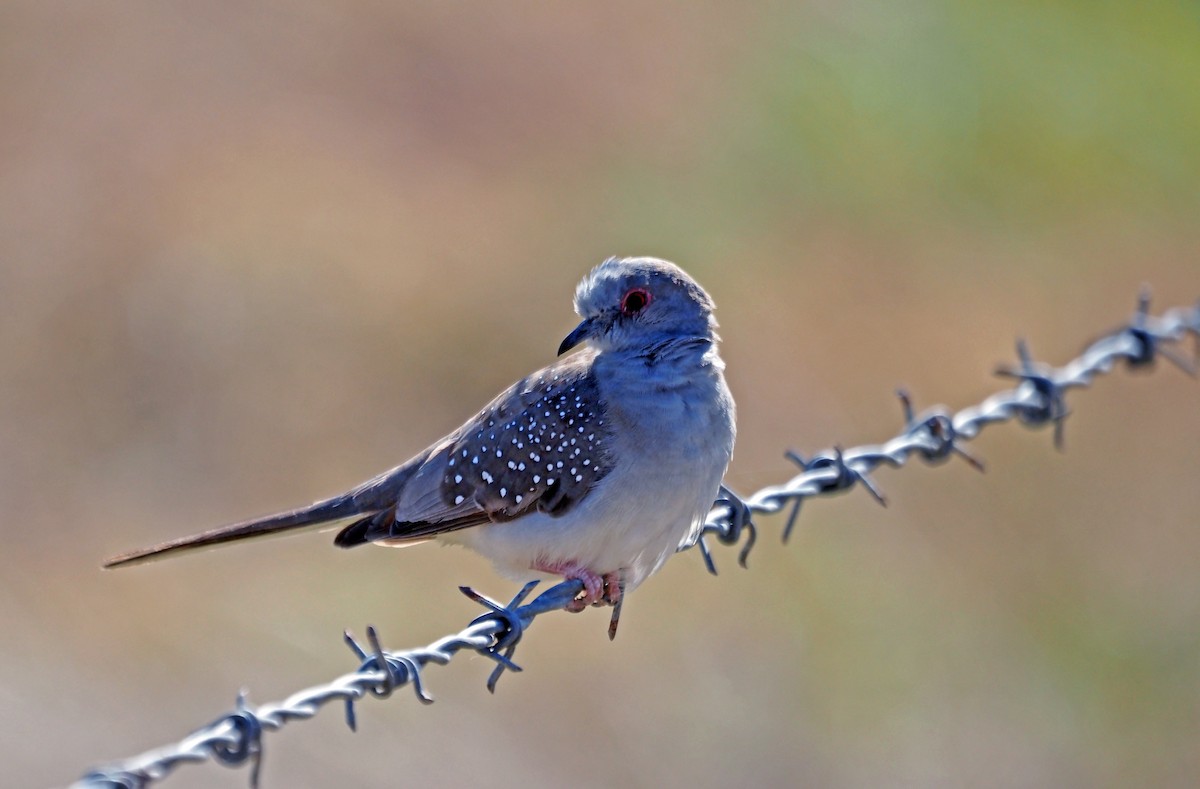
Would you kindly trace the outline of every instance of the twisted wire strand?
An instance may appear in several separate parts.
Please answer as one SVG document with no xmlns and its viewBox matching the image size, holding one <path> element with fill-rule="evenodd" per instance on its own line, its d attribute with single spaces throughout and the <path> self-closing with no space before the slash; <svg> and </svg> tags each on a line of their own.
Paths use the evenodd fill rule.
<svg viewBox="0 0 1200 789">
<path fill-rule="evenodd" d="M 711 536 L 727 546 L 737 544 L 747 534 L 738 562 L 743 565 L 756 539 L 753 515 L 778 513 L 790 504 L 791 508 L 782 536 L 785 543 L 790 536 L 804 498 L 841 493 L 861 484 L 881 504 L 887 503 L 869 475 L 882 464 L 900 468 L 913 456 L 933 465 L 957 455 L 979 470 L 984 467 L 960 445 L 977 437 L 988 425 L 1016 420 L 1031 428 L 1053 425 L 1056 446 L 1062 448 L 1063 424 L 1068 414 L 1064 396 L 1069 389 L 1088 387 L 1098 375 L 1108 373 L 1122 360 L 1131 368 L 1151 367 L 1160 357 L 1195 377 L 1200 356 L 1200 304 L 1172 309 L 1157 318 L 1148 314 L 1149 298 L 1143 291 L 1131 322 L 1091 343 L 1077 358 L 1058 368 L 1034 361 L 1024 340 L 1017 340 L 1018 365 L 998 368 L 997 374 L 1021 381 L 1016 387 L 995 393 L 981 403 L 953 413 L 941 405 L 914 416 L 907 392 L 898 392 L 905 415 L 904 431 L 883 444 L 824 450 L 808 460 L 790 450 L 786 456 L 801 467 L 802 472 L 783 483 L 763 488 L 743 500 L 724 487 L 696 542 L 711 572 L 716 572 L 706 540 Z M 1197 343 L 1191 359 L 1172 346 L 1181 343 L 1190 335 Z"/>
<path fill-rule="evenodd" d="M 791 508 L 781 537 L 787 542 L 805 498 L 841 493 L 861 484 L 881 505 L 886 502 L 869 475 L 881 465 L 900 467 L 913 457 L 934 465 L 957 456 L 982 471 L 982 464 L 963 449 L 961 443 L 974 439 L 989 425 L 1016 420 L 1029 427 L 1053 426 L 1056 446 L 1061 447 L 1068 389 L 1086 387 L 1121 361 L 1131 368 L 1150 367 L 1160 356 L 1195 377 L 1200 350 L 1200 305 L 1174 308 L 1157 317 L 1149 315 L 1149 298 L 1143 291 L 1130 323 L 1090 344 L 1078 357 L 1058 369 L 1034 360 L 1024 341 L 1017 341 L 1018 365 L 996 371 L 1019 382 L 1015 387 L 998 392 L 977 405 L 954 412 L 940 406 L 915 415 L 908 394 L 899 392 L 905 420 L 904 431 L 883 444 L 825 450 L 807 459 L 792 451 L 786 454 L 802 471 L 784 483 L 768 486 L 743 499 L 724 486 L 697 538 L 680 546 L 680 552 L 698 546 L 710 573 L 717 573 L 707 538 L 729 545 L 743 544 L 737 560 L 743 567 L 758 537 L 753 516 L 772 514 Z M 583 590 L 580 581 L 563 581 L 525 604 L 537 582 L 530 582 L 506 605 L 463 586 L 461 591 L 488 610 L 462 630 L 425 646 L 403 651 L 384 651 L 373 628 L 367 628 L 367 648 L 347 633 L 344 637 L 360 663 L 358 668 L 327 683 L 304 689 L 281 701 L 251 707 L 240 693 L 234 710 L 176 742 L 114 764 L 92 770 L 72 785 L 73 789 L 142 789 L 160 780 L 182 764 L 214 760 L 229 766 L 249 765 L 251 787 L 258 784 L 264 732 L 278 730 L 289 722 L 311 718 L 328 703 L 342 701 L 349 728 L 356 728 L 355 703 L 367 697 L 385 698 L 399 688 L 409 684 L 422 704 L 434 701 L 424 689 L 422 670 L 431 663 L 445 665 L 461 650 L 471 650 L 497 663 L 486 684 L 492 693 L 502 672 L 522 670 L 511 659 L 517 645 L 536 616 L 563 608 Z M 1190 359 L 1175 348 L 1191 335 L 1197 345 Z"/>
</svg>

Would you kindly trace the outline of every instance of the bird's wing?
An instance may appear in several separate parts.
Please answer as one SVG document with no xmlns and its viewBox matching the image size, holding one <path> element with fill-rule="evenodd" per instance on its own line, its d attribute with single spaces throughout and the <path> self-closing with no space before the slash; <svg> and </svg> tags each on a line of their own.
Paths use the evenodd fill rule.
<svg viewBox="0 0 1200 789">
<path fill-rule="evenodd" d="M 410 460 L 344 494 L 302 508 L 230 525 L 111 557 L 104 567 L 126 566 L 237 541 L 294 533 L 356 516 L 360 519 L 340 531 L 334 542 L 343 548 L 382 539 L 418 540 L 444 532 L 515 518 L 529 511 L 563 514 L 609 471 L 610 426 L 603 416 L 603 403 L 585 351 L 519 381 L 458 430 Z"/>
<path fill-rule="evenodd" d="M 342 530 L 334 542 L 343 548 L 379 540 L 397 541 L 420 540 L 448 531 L 512 520 L 535 510 L 559 516 L 585 497 L 589 490 L 611 470 L 611 428 L 590 362 L 591 353 L 579 353 L 527 377 L 497 397 L 475 417 L 433 449 L 405 483 L 395 505 L 366 516 Z"/>
</svg>

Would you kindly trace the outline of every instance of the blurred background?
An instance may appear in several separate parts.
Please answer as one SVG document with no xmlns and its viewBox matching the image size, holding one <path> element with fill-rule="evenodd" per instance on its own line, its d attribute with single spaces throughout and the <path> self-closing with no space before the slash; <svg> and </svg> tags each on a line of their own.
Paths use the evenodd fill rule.
<svg viewBox="0 0 1200 789">
<path fill-rule="evenodd" d="M 92 766 L 172 741 L 231 708 L 239 687 L 262 703 L 354 668 L 340 631 L 377 624 L 388 647 L 414 646 L 458 629 L 478 613 L 457 585 L 505 598 L 516 589 L 476 556 L 450 549 L 334 551 L 326 534 L 261 543 L 118 572 L 98 569 L 111 553 L 333 494 L 399 462 L 455 426 L 516 376 L 547 362 L 574 321 L 569 299 L 580 276 L 608 254 L 652 254 L 679 261 L 715 295 L 741 424 L 731 483 L 745 493 L 792 475 L 781 453 L 882 441 L 901 427 L 894 387 L 907 385 L 919 404 L 970 405 L 1006 384 L 989 376 L 1024 335 L 1038 357 L 1059 364 L 1129 315 L 1144 282 L 1162 309 L 1200 296 L 1200 12 L 1192 2 L 907 2 L 458 4 L 364 2 L 69 4 L 13 1 L 0 8 L 0 487 L 4 548 L 0 562 L 0 762 L 15 786 L 65 785 Z M 1200 772 L 1200 383 L 1161 365 L 1152 375 L 1116 374 L 1072 398 L 1065 454 L 1054 451 L 1049 432 L 996 427 L 972 446 L 989 465 L 984 476 L 959 463 L 878 473 L 891 505 L 881 510 L 862 493 L 808 504 L 790 546 L 779 546 L 780 519 L 770 520 L 746 571 L 722 548 L 715 579 L 695 554 L 680 555 L 630 599 L 616 643 L 606 640 L 607 611 L 540 619 L 493 698 L 482 687 L 491 663 L 466 657 L 426 675 L 438 703 L 426 708 L 406 694 L 361 706 L 358 735 L 348 733 L 336 708 L 267 739 L 264 787 L 462 785 L 1165 786 L 1195 785 Z M 249 776 L 213 765 L 181 767 L 168 787 L 244 786 Z"/>
</svg>

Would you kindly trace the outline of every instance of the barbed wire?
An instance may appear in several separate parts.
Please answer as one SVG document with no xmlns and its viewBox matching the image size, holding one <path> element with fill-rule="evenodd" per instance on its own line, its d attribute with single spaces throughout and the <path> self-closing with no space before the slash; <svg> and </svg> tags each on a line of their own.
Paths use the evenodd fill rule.
<svg viewBox="0 0 1200 789">
<path fill-rule="evenodd" d="M 789 510 L 781 538 L 788 542 L 805 498 L 842 493 L 860 485 L 882 505 L 886 501 L 869 475 L 881 465 L 900 467 L 913 457 L 933 465 L 957 456 L 981 471 L 984 466 L 961 447 L 989 425 L 1016 420 L 1030 428 L 1053 426 L 1055 446 L 1062 447 L 1064 421 L 1068 414 L 1064 396 L 1071 389 L 1089 386 L 1097 375 L 1110 372 L 1119 361 L 1131 368 L 1149 368 L 1160 356 L 1194 377 L 1200 360 L 1200 304 L 1172 309 L 1157 317 L 1149 315 L 1149 295 L 1144 290 L 1130 322 L 1090 344 L 1078 357 L 1059 369 L 1034 360 L 1024 340 L 1017 341 L 1018 365 L 998 368 L 997 374 L 1019 381 L 1016 387 L 995 393 L 979 404 L 953 413 L 941 405 L 915 415 L 908 393 L 898 391 L 904 418 L 904 430 L 885 444 L 824 450 L 807 459 L 790 450 L 787 455 L 802 471 L 785 483 L 766 487 L 743 499 L 724 485 L 697 538 L 679 551 L 698 547 L 709 572 L 717 573 L 708 538 L 730 546 L 742 543 L 737 560 L 743 567 L 758 538 L 754 517 Z M 73 785 L 73 789 L 140 789 L 162 779 L 180 765 L 214 760 L 228 766 L 249 765 L 251 787 L 258 785 L 264 732 L 278 730 L 289 722 L 313 717 L 325 704 L 343 702 L 348 727 L 356 729 L 355 703 L 367 697 L 386 698 L 403 685 L 411 685 L 420 703 L 433 703 L 424 686 L 422 670 L 431 663 L 446 665 L 458 651 L 471 650 L 497 663 L 486 683 L 492 693 L 503 671 L 521 671 L 511 657 L 536 616 L 563 608 L 583 590 L 581 581 L 563 581 L 526 603 L 537 582 L 526 585 L 505 605 L 464 586 L 459 590 L 488 610 L 460 631 L 423 647 L 402 651 L 384 651 L 374 628 L 367 628 L 367 649 L 346 632 L 345 640 L 359 661 L 359 668 L 324 684 L 302 690 L 279 702 L 250 707 L 244 692 L 239 694 L 234 710 L 178 741 L 120 762 L 92 770 Z M 1174 348 L 1190 335 L 1197 344 L 1190 359 Z"/>
</svg>

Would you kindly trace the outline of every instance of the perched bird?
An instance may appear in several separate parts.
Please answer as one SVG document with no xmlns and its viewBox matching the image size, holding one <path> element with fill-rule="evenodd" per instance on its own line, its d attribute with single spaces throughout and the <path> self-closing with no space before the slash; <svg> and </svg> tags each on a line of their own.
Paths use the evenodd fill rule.
<svg viewBox="0 0 1200 789">
<path fill-rule="evenodd" d="M 368 543 L 407 545 L 434 539 L 466 546 L 490 558 L 501 572 L 523 581 L 534 573 L 580 580 L 584 589 L 568 608 L 577 612 L 590 605 L 619 604 L 623 594 L 656 572 L 681 543 L 695 537 L 714 501 L 735 445 L 735 405 L 724 379 L 711 297 L 677 265 L 653 257 L 609 258 L 589 273 L 576 288 L 575 309 L 583 320 L 559 345 L 559 357 L 586 342 L 590 346 L 516 382 L 465 424 L 403 464 L 345 493 L 302 508 L 232 525 L 113 557 L 104 566 L 119 567 L 238 540 L 357 518 L 338 532 L 334 544 L 346 548 Z"/>
</svg>

